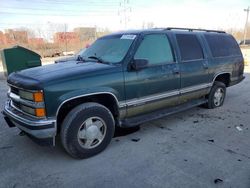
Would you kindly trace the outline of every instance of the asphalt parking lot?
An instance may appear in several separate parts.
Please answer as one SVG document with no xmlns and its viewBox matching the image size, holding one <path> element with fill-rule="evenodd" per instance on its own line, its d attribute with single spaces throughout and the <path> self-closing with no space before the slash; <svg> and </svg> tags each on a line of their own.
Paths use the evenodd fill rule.
<svg viewBox="0 0 250 188">
<path fill-rule="evenodd" d="M 224 106 L 217 109 L 210 110 L 198 107 L 164 118 L 151 122 L 142 125 L 139 130 L 127 135 L 123 132 L 112 140 L 108 148 L 100 154 L 91 158 L 83 160 L 77 160 L 70 157 L 64 152 L 60 144 L 55 147 L 46 147 L 38 146 L 25 136 L 20 136 L 17 128 L 8 128 L 1 114 L 0 117 L 0 187 L 6 188 L 11 187 L 103 187 L 141 188 L 154 187 L 167 188 L 179 187 L 192 188 L 201 187 L 250 188 L 250 182 L 250 104 L 250 68 L 246 67 L 245 80 L 241 83 L 228 89 Z M 6 98 L 7 84 L 0 72 L 0 108 L 2 109 Z"/>
</svg>

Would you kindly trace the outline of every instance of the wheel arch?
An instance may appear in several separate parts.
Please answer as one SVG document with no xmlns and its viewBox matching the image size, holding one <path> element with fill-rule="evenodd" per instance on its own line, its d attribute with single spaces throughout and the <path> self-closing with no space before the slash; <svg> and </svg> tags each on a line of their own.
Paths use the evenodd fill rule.
<svg viewBox="0 0 250 188">
<path fill-rule="evenodd" d="M 109 92 L 98 92 L 96 93 L 92 93 L 80 95 L 68 98 L 61 103 L 57 109 L 56 113 L 57 131 L 58 133 L 60 130 L 60 128 L 63 121 L 67 114 L 75 107 L 83 103 L 88 102 L 95 102 L 101 104 L 106 107 L 110 110 L 116 122 L 118 120 L 120 115 L 119 112 L 119 103 L 117 98 L 113 93 Z"/>
<path fill-rule="evenodd" d="M 230 72 L 222 72 L 215 74 L 215 75 L 213 79 L 212 85 L 213 85 L 215 81 L 219 81 L 225 84 L 227 88 L 230 84 L 231 74 Z"/>
</svg>

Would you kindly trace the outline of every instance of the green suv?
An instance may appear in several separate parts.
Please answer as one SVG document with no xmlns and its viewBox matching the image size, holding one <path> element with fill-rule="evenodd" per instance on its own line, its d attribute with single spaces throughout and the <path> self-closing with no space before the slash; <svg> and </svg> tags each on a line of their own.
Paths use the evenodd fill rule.
<svg viewBox="0 0 250 188">
<path fill-rule="evenodd" d="M 4 117 L 10 127 L 16 126 L 33 139 L 42 143 L 55 145 L 55 137 L 60 136 L 63 147 L 72 156 L 76 158 L 84 158 L 92 156 L 104 150 L 112 139 L 116 127 L 130 127 L 200 105 L 204 105 L 210 108 L 220 107 L 224 101 L 227 87 L 237 84 L 244 79 L 243 73 L 244 69 L 243 58 L 239 46 L 232 36 L 222 31 L 176 28 L 129 31 L 116 33 L 99 38 L 80 56 L 75 60 L 71 60 L 64 63 L 50 65 L 24 70 L 11 74 L 7 81 L 9 86 L 8 99 L 3 111 Z"/>
</svg>

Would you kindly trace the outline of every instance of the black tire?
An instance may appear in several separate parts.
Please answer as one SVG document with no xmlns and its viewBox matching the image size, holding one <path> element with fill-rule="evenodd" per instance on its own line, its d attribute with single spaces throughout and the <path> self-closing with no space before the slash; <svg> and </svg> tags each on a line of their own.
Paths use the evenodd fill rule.
<svg viewBox="0 0 250 188">
<path fill-rule="evenodd" d="M 212 87 L 208 96 L 208 101 L 206 105 L 207 108 L 211 109 L 219 107 L 223 105 L 226 95 L 226 88 L 225 84 L 221 82 L 215 81 L 213 86 Z M 215 95 L 217 91 L 223 92 L 223 94 L 220 100 L 216 101 L 215 96 Z"/>
<path fill-rule="evenodd" d="M 111 112 L 104 106 L 100 104 L 91 102 L 79 105 L 70 111 L 63 121 L 60 134 L 62 144 L 64 148 L 72 157 L 81 159 L 90 157 L 95 155 L 99 153 L 105 149 L 109 144 L 114 134 L 115 124 L 113 116 Z M 84 148 L 80 138 L 79 140 L 79 131 L 82 126 L 87 126 L 85 122 L 92 118 L 100 118 L 106 127 L 103 136 L 103 140 L 96 147 L 90 148 Z M 85 133 L 87 136 L 87 128 Z M 90 126 L 94 125 L 94 123 Z"/>
</svg>

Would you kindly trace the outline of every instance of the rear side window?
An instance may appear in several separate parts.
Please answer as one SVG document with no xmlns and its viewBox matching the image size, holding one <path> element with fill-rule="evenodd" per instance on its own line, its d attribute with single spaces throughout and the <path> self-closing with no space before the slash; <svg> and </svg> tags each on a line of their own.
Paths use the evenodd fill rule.
<svg viewBox="0 0 250 188">
<path fill-rule="evenodd" d="M 134 57 L 136 59 L 146 59 L 149 61 L 149 65 L 153 65 L 165 63 L 169 63 L 174 61 L 171 47 L 168 39 L 166 35 L 162 34 L 153 34 L 149 35 L 146 35 L 138 48 Z"/>
<path fill-rule="evenodd" d="M 203 53 L 202 48 L 199 41 L 196 36 L 197 35 L 187 34 L 176 34 L 176 37 L 178 45 L 180 50 L 181 60 L 183 61 L 187 61 L 203 59 L 204 57 Z"/>
<path fill-rule="evenodd" d="M 215 57 L 225 57 L 230 56 L 241 55 L 241 53 L 239 47 L 237 43 L 233 37 L 229 35 L 215 34 L 205 34 L 205 38 L 207 42 L 212 53 L 212 56 Z"/>
</svg>

